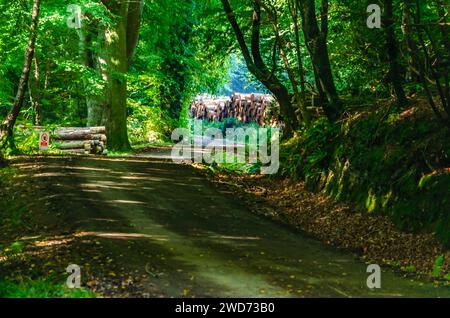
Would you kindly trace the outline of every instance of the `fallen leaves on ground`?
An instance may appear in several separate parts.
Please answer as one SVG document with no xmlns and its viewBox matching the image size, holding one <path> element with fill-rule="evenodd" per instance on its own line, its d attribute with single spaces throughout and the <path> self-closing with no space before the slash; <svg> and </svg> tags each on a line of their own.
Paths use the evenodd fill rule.
<svg viewBox="0 0 450 318">
<path fill-rule="evenodd" d="M 244 176 L 219 175 L 213 177 L 213 181 L 234 191 L 246 204 L 252 211 L 270 218 L 295 227 L 303 232 L 320 240 L 326 244 L 360 253 L 364 261 L 393 266 L 398 269 L 405 272 L 413 272 L 430 276 L 433 271 L 437 259 L 443 255 L 445 260 L 441 266 L 442 273 L 450 273 L 450 252 L 437 241 L 432 233 L 406 233 L 398 230 L 390 219 L 386 216 L 376 215 L 358 211 L 350 205 L 337 202 L 322 194 L 312 193 L 306 190 L 304 183 L 286 179 L 275 180 L 261 176 Z"/>
</svg>

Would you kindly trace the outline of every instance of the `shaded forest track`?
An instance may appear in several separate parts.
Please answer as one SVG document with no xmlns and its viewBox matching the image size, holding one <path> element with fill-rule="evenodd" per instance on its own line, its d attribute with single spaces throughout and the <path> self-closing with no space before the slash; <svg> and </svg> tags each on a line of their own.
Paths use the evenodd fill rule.
<svg viewBox="0 0 450 318">
<path fill-rule="evenodd" d="M 0 273 L 11 278 L 25 275 L 36 278 L 54 273 L 64 273 L 67 265 L 76 264 L 82 268 L 82 284 L 103 296 L 122 297 L 355 297 L 387 296 L 450 297 L 450 289 L 436 288 L 431 284 L 401 277 L 388 270 L 382 270 L 382 289 L 372 291 L 366 287 L 366 265 L 358 261 L 354 255 L 326 248 L 320 243 L 251 213 L 230 191 L 212 186 L 210 182 L 190 166 L 178 165 L 164 159 L 164 154 L 135 158 L 116 158 L 110 159 L 90 157 L 40 158 L 21 158 L 14 160 L 13 166 L 19 174 L 11 185 L 2 190 L 2 202 L 23 202 L 26 207 L 23 211 L 21 226 L 2 232 L 12 240 L 19 240 L 26 245 L 20 257 L 0 258 Z"/>
</svg>

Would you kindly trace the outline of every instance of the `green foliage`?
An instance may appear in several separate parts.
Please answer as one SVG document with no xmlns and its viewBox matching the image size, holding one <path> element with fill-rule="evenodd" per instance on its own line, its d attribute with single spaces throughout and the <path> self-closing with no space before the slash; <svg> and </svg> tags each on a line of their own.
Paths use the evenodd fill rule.
<svg viewBox="0 0 450 318">
<path fill-rule="evenodd" d="M 288 141 L 284 144 L 280 155 L 282 164 L 280 174 L 284 176 L 293 176 L 306 179 L 317 179 L 328 166 L 334 153 L 339 136 L 339 126 L 332 124 L 323 117 L 313 123 L 310 127 L 299 132 L 296 137 Z"/>
<path fill-rule="evenodd" d="M 242 122 L 235 118 L 227 118 L 222 121 L 195 120 L 190 121 L 188 126 L 193 133 L 194 125 L 201 125 L 203 129 L 202 133 L 209 129 L 218 129 L 223 133 L 221 134 L 226 137 L 227 129 L 237 129 L 241 128 L 243 129 L 254 128 L 256 129 L 261 127 L 256 123 L 251 123 L 247 124 Z"/>
<path fill-rule="evenodd" d="M 42 278 L 34 280 L 27 278 L 22 280 L 19 282 L 13 282 L 6 280 L 0 280 L 0 298 L 96 298 L 96 294 L 86 289 L 67 289 L 62 282 L 60 282 L 54 278 Z"/>
<path fill-rule="evenodd" d="M 37 154 L 39 151 L 39 133 L 37 132 L 32 132 L 24 134 L 20 133 L 19 133 L 15 135 L 15 142 L 17 146 L 16 152 L 23 154 Z"/>
<path fill-rule="evenodd" d="M 252 164 L 226 163 L 219 163 L 221 164 L 214 163 L 207 166 L 209 172 L 214 175 L 220 174 L 233 175 L 250 175 L 259 174 L 261 167 L 261 163 Z"/>
<path fill-rule="evenodd" d="M 433 273 L 432 273 L 435 278 L 437 278 L 441 277 L 442 273 L 442 267 L 445 260 L 445 256 L 444 255 L 440 255 L 436 260 L 433 267 Z"/>
<path fill-rule="evenodd" d="M 129 107 L 131 139 L 134 142 L 147 142 L 150 136 L 166 141 L 174 127 L 187 127 L 187 109 L 192 98 L 200 91 L 215 91 L 226 79 L 227 63 L 223 63 L 222 57 L 226 58 L 228 52 L 206 49 L 203 37 L 207 31 L 204 27 L 211 21 L 207 13 L 212 4 L 198 3 L 194 1 L 157 0 L 145 3 L 140 40 L 132 67 L 129 73 Z M 42 2 L 36 53 L 40 75 L 40 84 L 41 102 L 43 106 L 44 124 L 55 124 L 61 126 L 84 126 L 87 122 L 87 100 L 103 96 L 106 82 L 95 68 L 87 67 L 84 61 L 85 57 L 80 49 L 80 40 L 78 32 L 67 27 L 67 5 L 72 4 L 70 1 L 50 0 Z M 32 0 L 13 2 L 0 0 L 0 19 L 5 22 L 0 27 L 0 78 L 5 79 L 0 82 L 0 119 L 4 118 L 11 106 L 23 64 L 23 56 L 28 40 L 28 29 Z M 84 17 L 83 25 L 97 24 L 101 26 L 114 22 L 110 12 L 100 0 L 82 0 L 75 3 L 81 6 Z M 28 93 L 20 116 L 23 123 L 31 124 L 35 111 Z M 16 143 L 22 153 L 32 153 L 36 151 L 33 136 L 19 137 Z M 96 52 L 102 49 L 99 40 L 93 37 L 92 45 L 85 48 Z"/>
<path fill-rule="evenodd" d="M 167 109 L 164 109 L 158 106 L 158 102 L 152 103 L 134 98 L 128 98 L 128 110 L 129 114 L 128 121 L 128 127 L 129 137 L 132 144 L 149 143 L 156 144 L 154 143 L 170 142 L 171 135 L 174 129 L 186 127 L 185 121 L 183 118 L 177 119 L 173 118 Z"/>
<path fill-rule="evenodd" d="M 432 229 L 442 241 L 450 244 L 449 188 L 448 159 L 450 155 L 449 132 L 428 119 L 402 118 L 401 114 L 371 109 L 356 119 L 346 119 L 337 125 L 320 118 L 283 145 L 281 174 L 304 179 L 311 190 L 323 190 L 335 198 L 352 201 L 370 212 L 389 214 L 400 228 L 413 231 Z M 128 87 L 128 125 L 132 143 L 168 142 L 173 128 L 190 126 L 187 111 L 192 97 L 199 93 L 227 92 L 230 68 L 243 81 L 246 70 L 239 69 L 238 45 L 220 1 L 198 1 L 157 0 L 145 2 L 140 39 L 133 64 L 127 75 Z M 42 2 L 36 53 L 37 68 L 40 72 L 40 88 L 29 88 L 40 93 L 45 126 L 84 126 L 87 121 L 87 99 L 104 96 L 105 78 L 95 69 L 100 66 L 87 67 L 85 53 L 80 46 L 80 33 L 66 26 L 68 0 L 49 0 Z M 365 24 L 366 3 L 347 0 L 329 1 L 328 50 L 339 95 L 347 95 L 353 104 L 366 104 L 374 98 L 391 97 L 384 29 L 368 30 Z M 0 120 L 5 117 L 12 104 L 23 65 L 23 56 L 28 40 L 31 0 L 13 1 L 0 0 L 0 78 Z M 261 25 L 261 51 L 263 60 L 292 92 L 292 88 L 283 65 L 280 50 L 274 47 L 274 31 L 267 13 L 263 11 Z M 442 31 L 434 24 L 439 18 L 436 3 L 419 3 L 423 25 L 430 25 L 423 46 L 435 54 L 436 63 L 449 58 L 442 44 Z M 288 62 L 295 71 L 300 66 L 295 51 L 292 19 L 287 0 L 265 1 L 277 16 L 281 36 L 289 45 L 285 48 Z M 396 21 L 394 30 L 400 47 L 400 64 L 405 70 L 406 92 L 419 93 L 425 88 L 407 67 L 410 62 L 405 35 L 401 28 L 400 18 L 404 12 L 403 2 L 394 2 Z M 87 23 L 105 26 L 115 21 L 101 0 L 79 0 Z M 247 40 L 251 37 L 252 1 L 235 1 L 230 2 Z M 25 134 L 18 131 L 16 138 L 17 149 L 5 151 L 7 155 L 14 151 L 25 154 L 35 154 L 38 150 L 38 133 Z M 300 54 L 303 58 L 308 87 L 314 89 L 314 72 L 304 38 L 300 33 Z M 19 123 L 31 124 L 35 113 L 30 92 L 27 92 Z M 204 128 L 213 127 L 225 132 L 226 128 L 241 126 L 236 121 L 229 120 L 219 123 L 207 123 Z M 96 52 L 102 49 L 97 33 L 91 32 L 94 37 L 86 50 Z M 256 168 L 227 165 L 223 169 L 252 171 Z M 418 33 L 412 38 L 418 41 Z"/>
</svg>

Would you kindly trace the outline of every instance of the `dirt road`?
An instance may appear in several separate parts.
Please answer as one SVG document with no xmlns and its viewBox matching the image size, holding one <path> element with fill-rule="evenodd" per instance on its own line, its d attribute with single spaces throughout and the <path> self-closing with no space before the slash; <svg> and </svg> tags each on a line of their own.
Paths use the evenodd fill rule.
<svg viewBox="0 0 450 318">
<path fill-rule="evenodd" d="M 39 215 L 40 224 L 34 236 L 28 234 L 21 239 L 28 242 L 27 254 L 32 255 L 26 268 L 34 267 L 35 273 L 62 272 L 68 264 L 76 264 L 81 267 L 83 284 L 106 296 L 169 297 L 349 297 L 391 296 L 450 297 L 450 289 L 436 288 L 431 284 L 401 277 L 386 269 L 382 271 L 382 289 L 370 290 L 366 287 L 367 265 L 359 262 L 355 256 L 326 248 L 317 242 L 251 213 L 230 193 L 212 185 L 192 168 L 151 156 L 146 158 L 105 159 L 95 158 L 43 158 L 35 160 L 19 160 L 14 163 L 23 180 L 31 180 L 28 196 L 33 196 L 27 212 Z"/>
</svg>

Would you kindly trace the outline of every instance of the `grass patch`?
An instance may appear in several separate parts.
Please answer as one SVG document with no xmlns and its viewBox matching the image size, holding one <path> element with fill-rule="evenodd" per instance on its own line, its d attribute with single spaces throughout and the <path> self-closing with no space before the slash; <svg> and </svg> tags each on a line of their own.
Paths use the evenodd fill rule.
<svg viewBox="0 0 450 318">
<path fill-rule="evenodd" d="M 84 289 L 68 289 L 64 284 L 59 282 L 55 279 L 49 278 L 33 280 L 28 278 L 19 283 L 5 280 L 0 280 L 0 298 L 95 298 L 98 296 L 91 291 Z"/>
</svg>

